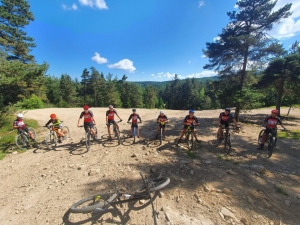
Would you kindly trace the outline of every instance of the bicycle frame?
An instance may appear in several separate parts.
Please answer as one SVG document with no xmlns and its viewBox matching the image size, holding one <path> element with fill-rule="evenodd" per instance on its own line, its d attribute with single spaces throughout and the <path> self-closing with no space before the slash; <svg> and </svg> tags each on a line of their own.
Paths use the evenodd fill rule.
<svg viewBox="0 0 300 225">
<path fill-rule="evenodd" d="M 122 121 L 120 120 L 121 121 L 116 121 L 113 123 L 108 123 L 109 127 L 110 130 L 110 125 L 113 125 L 113 131 L 115 134 L 116 136 L 117 134 L 118 144 L 121 144 L 120 134 L 118 129 L 116 125 L 118 123 Z"/>
</svg>

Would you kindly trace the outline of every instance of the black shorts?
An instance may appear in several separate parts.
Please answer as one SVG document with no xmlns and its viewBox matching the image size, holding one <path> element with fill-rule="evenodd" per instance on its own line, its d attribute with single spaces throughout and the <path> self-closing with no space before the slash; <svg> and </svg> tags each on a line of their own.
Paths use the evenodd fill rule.
<svg viewBox="0 0 300 225">
<path fill-rule="evenodd" d="M 221 123 L 220 123 L 223 128 L 224 125 L 226 129 L 227 128 L 229 127 L 229 122 L 227 121 L 221 121 Z"/>
<path fill-rule="evenodd" d="M 276 129 L 275 128 L 271 129 L 273 128 L 266 128 L 264 132 L 264 134 L 268 134 L 272 132 L 272 130 Z"/>
<path fill-rule="evenodd" d="M 131 128 L 135 128 L 134 127 L 138 128 L 138 124 L 136 123 L 132 123 L 131 126 Z"/>
<path fill-rule="evenodd" d="M 89 128 L 92 129 L 94 128 L 94 126 L 93 122 L 87 122 L 89 123 L 85 122 L 84 123 L 84 129 L 87 131 Z"/>
<path fill-rule="evenodd" d="M 184 129 L 186 129 L 190 126 L 190 129 L 193 130 L 194 130 L 194 126 L 187 125 L 184 125 Z"/>
<path fill-rule="evenodd" d="M 115 124 L 116 123 L 115 120 L 108 120 L 108 125 L 109 123 L 108 127 L 109 126 L 111 125 L 109 124 Z"/>
<path fill-rule="evenodd" d="M 28 133 L 29 133 L 29 129 L 26 127 L 22 129 L 18 129 L 18 133 L 22 133 L 23 129 L 24 130 Z"/>
</svg>

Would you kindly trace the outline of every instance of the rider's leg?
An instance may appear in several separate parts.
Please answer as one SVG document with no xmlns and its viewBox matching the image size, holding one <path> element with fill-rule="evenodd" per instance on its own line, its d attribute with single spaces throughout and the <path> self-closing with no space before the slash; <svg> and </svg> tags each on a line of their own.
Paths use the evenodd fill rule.
<svg viewBox="0 0 300 225">
<path fill-rule="evenodd" d="M 110 125 L 107 125 L 108 135 L 109 133 L 109 138 L 111 138 Z"/>
<path fill-rule="evenodd" d="M 183 136 L 186 132 L 186 129 L 188 128 L 183 128 L 183 129 L 179 138 L 179 140 L 181 140 Z"/>
<path fill-rule="evenodd" d="M 260 145 L 257 149 L 260 150 L 262 150 L 264 147 L 265 142 L 268 135 L 268 132 L 267 134 L 266 129 L 262 136 L 261 144 Z"/>
</svg>

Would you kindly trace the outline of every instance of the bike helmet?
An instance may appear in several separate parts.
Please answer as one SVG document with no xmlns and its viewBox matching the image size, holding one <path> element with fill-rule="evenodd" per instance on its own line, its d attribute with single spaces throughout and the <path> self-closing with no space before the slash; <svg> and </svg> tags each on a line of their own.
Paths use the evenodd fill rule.
<svg viewBox="0 0 300 225">
<path fill-rule="evenodd" d="M 87 110 L 85 109 L 89 109 L 89 106 L 88 105 L 84 105 L 83 108 L 83 109 Z"/>
<path fill-rule="evenodd" d="M 276 114 L 280 113 L 279 112 L 277 109 L 273 109 L 271 112 L 271 113 Z"/>
<path fill-rule="evenodd" d="M 17 115 L 18 118 L 23 118 L 23 114 L 20 113 L 18 114 Z"/>
<path fill-rule="evenodd" d="M 196 112 L 192 109 L 188 111 L 190 112 L 188 113 L 192 113 Z"/>
<path fill-rule="evenodd" d="M 229 108 L 225 108 L 225 112 L 226 111 L 230 112 L 232 110 Z"/>
<path fill-rule="evenodd" d="M 50 117 L 51 119 L 55 119 L 56 118 L 56 114 L 51 114 Z"/>
<path fill-rule="evenodd" d="M 114 108 L 113 105 L 109 105 L 109 108 Z"/>
<path fill-rule="evenodd" d="M 136 112 L 136 109 L 134 108 L 131 110 L 134 112 Z"/>
<path fill-rule="evenodd" d="M 165 112 L 162 110 L 160 110 L 160 114 L 163 114 Z"/>
</svg>

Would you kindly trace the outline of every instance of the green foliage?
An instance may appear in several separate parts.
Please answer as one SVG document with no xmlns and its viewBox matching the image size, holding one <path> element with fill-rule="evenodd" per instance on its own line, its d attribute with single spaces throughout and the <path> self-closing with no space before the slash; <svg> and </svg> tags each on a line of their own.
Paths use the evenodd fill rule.
<svg viewBox="0 0 300 225">
<path fill-rule="evenodd" d="M 275 188 L 276 192 L 286 196 L 288 196 L 287 192 L 281 187 L 276 185 Z"/>
<path fill-rule="evenodd" d="M 16 106 L 19 106 L 20 108 L 27 109 L 33 109 L 44 108 L 44 103 L 39 97 L 34 94 L 28 99 L 25 98 L 21 101 L 17 102 Z"/>
<path fill-rule="evenodd" d="M 277 133 L 278 137 L 283 138 L 293 139 L 300 140 L 300 130 L 288 130 L 290 131 L 278 132 Z"/>
</svg>

